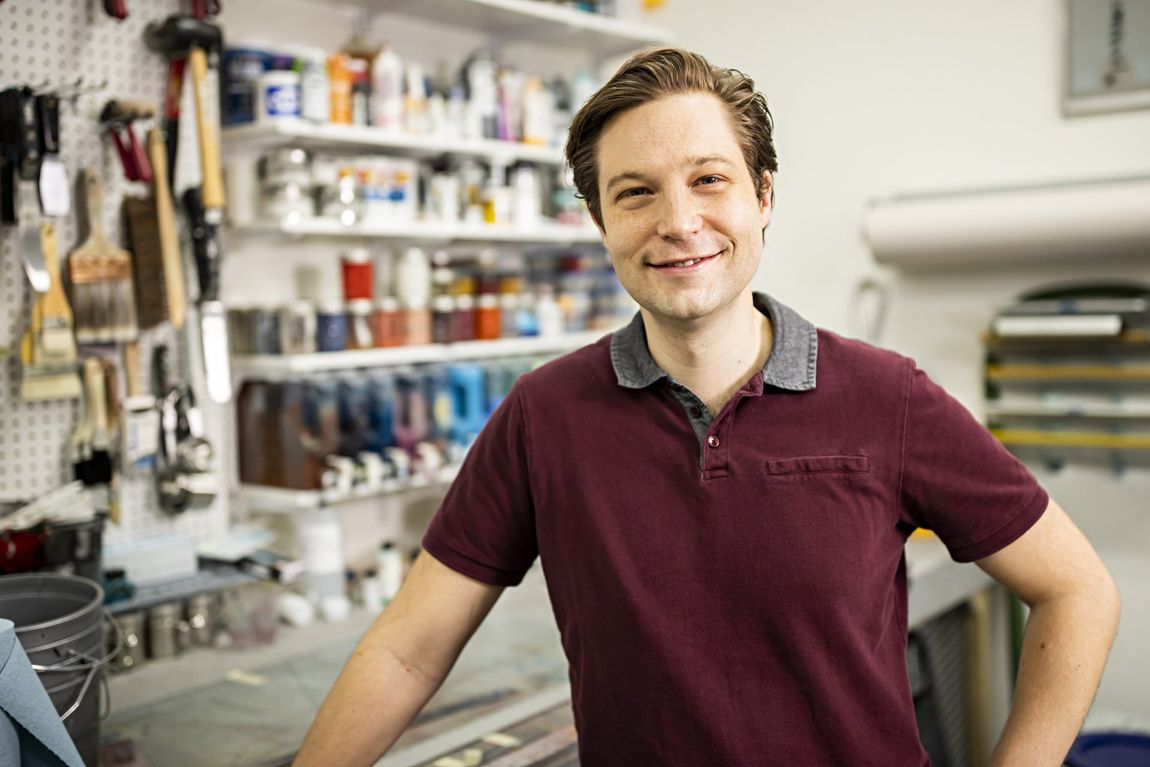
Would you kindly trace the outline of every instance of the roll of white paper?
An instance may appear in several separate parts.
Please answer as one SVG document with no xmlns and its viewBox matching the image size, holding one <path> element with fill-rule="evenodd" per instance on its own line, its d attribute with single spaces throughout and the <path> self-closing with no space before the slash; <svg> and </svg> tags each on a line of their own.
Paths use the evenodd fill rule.
<svg viewBox="0 0 1150 767">
<path fill-rule="evenodd" d="M 993 262 L 1064 260 L 1094 261 L 1099 258 L 1150 254 L 1150 178 L 1130 179 L 975 192 L 901 197 L 874 203 L 864 217 L 864 233 L 878 262 L 907 266 Z"/>
</svg>

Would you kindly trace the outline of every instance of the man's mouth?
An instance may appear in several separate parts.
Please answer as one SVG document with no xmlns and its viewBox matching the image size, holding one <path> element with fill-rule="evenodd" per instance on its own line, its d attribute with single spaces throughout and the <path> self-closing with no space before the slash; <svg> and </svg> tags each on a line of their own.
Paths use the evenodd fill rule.
<svg viewBox="0 0 1150 767">
<path fill-rule="evenodd" d="M 661 269 L 682 269 L 691 267 L 710 260 L 720 254 L 718 253 L 703 256 L 677 261 L 658 264 L 651 264 L 653 267 Z"/>
</svg>

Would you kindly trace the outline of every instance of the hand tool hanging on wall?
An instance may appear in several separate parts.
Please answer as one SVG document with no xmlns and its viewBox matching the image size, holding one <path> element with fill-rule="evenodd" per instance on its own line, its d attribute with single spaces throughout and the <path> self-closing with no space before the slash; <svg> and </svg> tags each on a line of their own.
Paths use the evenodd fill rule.
<svg viewBox="0 0 1150 767">
<path fill-rule="evenodd" d="M 88 238 L 69 255 L 68 262 L 73 301 L 77 341 L 81 343 L 113 343 L 129 341 L 137 337 L 138 333 L 134 301 L 130 253 L 111 243 L 104 235 L 101 221 L 102 211 L 102 194 L 100 180 L 91 168 L 81 171 L 82 200 L 85 204 L 89 230 Z"/>
<path fill-rule="evenodd" d="M 145 31 L 145 39 L 149 47 L 174 59 L 186 58 L 192 75 L 193 93 L 197 114 L 197 125 L 203 182 L 203 204 L 210 211 L 223 211 L 224 197 L 219 151 L 218 124 L 209 118 L 210 109 L 204 94 L 208 63 L 208 54 L 219 51 L 223 41 L 221 30 L 218 26 L 186 16 L 170 16 L 161 24 L 150 24 Z M 173 82 L 169 79 L 169 119 L 171 115 Z M 175 147 L 169 134 L 169 155 L 174 155 Z"/>
<path fill-rule="evenodd" d="M 52 94 L 33 95 L 28 89 L 9 89 L 0 95 L 4 156 L 16 159 L 15 169 L 20 182 L 19 218 L 26 273 L 34 289 L 31 316 L 21 347 L 22 376 L 21 397 L 29 402 L 80 397 L 81 388 L 76 369 L 76 350 L 72 332 L 72 314 L 60 279 L 56 227 L 50 220 L 39 224 L 41 209 L 48 216 L 66 215 L 70 209 L 67 174 L 56 156 L 59 151 L 59 118 L 58 99 Z"/>
<path fill-rule="evenodd" d="M 149 154 L 155 171 L 153 194 L 155 201 L 157 223 L 164 276 L 164 290 L 169 322 L 178 330 L 183 327 L 186 316 L 186 294 L 183 262 L 179 247 L 170 182 L 167 173 L 168 162 L 163 138 L 157 128 L 151 128 L 147 137 Z"/>
<path fill-rule="evenodd" d="M 26 401 L 78 398 L 81 393 L 80 381 L 76 371 L 76 347 L 72 329 L 72 313 L 65 294 L 60 276 L 56 227 L 51 221 L 45 221 L 41 226 L 41 248 L 49 278 L 49 289 L 44 295 L 34 294 L 31 320 L 23 341 L 21 353 L 22 368 L 21 397 Z"/>
<path fill-rule="evenodd" d="M 198 278 L 199 292 L 198 309 L 200 317 L 200 331 L 207 390 L 212 402 L 223 403 L 230 401 L 232 393 L 227 331 L 226 312 L 219 298 L 220 246 L 217 225 L 209 221 L 199 187 L 186 190 L 183 197 L 191 234 Z"/>
<path fill-rule="evenodd" d="M 7 223 L 18 223 L 21 253 L 26 274 L 31 285 L 38 294 L 48 290 L 48 279 L 39 245 L 40 203 L 37 183 L 40 171 L 40 150 L 34 94 L 27 88 L 10 88 L 0 93 L 0 142 L 4 147 L 5 164 L 4 199 L 3 209 L 13 217 Z"/>
<path fill-rule="evenodd" d="M 158 130 L 153 128 L 148 131 L 148 149 L 155 172 L 153 194 L 145 198 L 125 196 L 122 204 L 134 265 L 138 319 L 141 328 L 152 328 L 168 318 L 177 330 L 183 328 L 186 312 L 186 303 L 183 273 L 167 176 L 163 140 Z"/>
<path fill-rule="evenodd" d="M 84 359 L 83 368 L 85 392 L 85 419 L 72 436 L 75 478 L 90 486 L 110 483 L 113 475 L 113 464 L 110 451 L 111 441 L 107 426 L 106 395 L 104 372 L 101 362 L 95 356 Z"/>
<path fill-rule="evenodd" d="M 42 93 L 35 96 L 38 146 L 41 160 L 38 181 L 40 203 L 45 217 L 60 217 L 68 215 L 71 210 L 71 188 L 66 166 L 59 160 L 60 148 L 60 136 L 59 97 L 53 93 Z"/>
<path fill-rule="evenodd" d="M 152 368 L 153 387 L 160 404 L 161 434 L 157 464 L 156 483 L 161 507 L 174 514 L 211 505 L 219 490 L 219 480 L 212 470 L 213 448 L 204 435 L 203 422 L 190 387 L 186 385 L 173 386 L 169 378 L 166 347 L 159 346 L 153 351 Z"/>
<path fill-rule="evenodd" d="M 119 155 L 126 178 L 130 181 L 153 182 L 153 172 L 148 155 L 139 141 L 133 125 L 137 121 L 151 119 L 154 115 L 154 110 L 148 105 L 121 99 L 114 99 L 106 102 L 100 113 L 99 120 L 102 129 L 111 137 Z"/>
</svg>

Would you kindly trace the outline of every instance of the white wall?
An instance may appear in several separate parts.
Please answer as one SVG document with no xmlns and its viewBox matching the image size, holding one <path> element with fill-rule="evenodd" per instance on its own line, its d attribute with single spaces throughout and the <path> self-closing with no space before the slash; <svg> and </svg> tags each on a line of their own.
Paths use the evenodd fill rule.
<svg viewBox="0 0 1150 767">
<path fill-rule="evenodd" d="M 780 161 L 775 216 L 768 232 L 766 258 L 756 284 L 799 309 L 818 324 L 851 335 L 862 335 L 862 327 L 851 314 L 851 298 L 858 278 L 877 275 L 892 285 L 891 309 L 882 343 L 909 354 L 976 413 L 982 408 L 980 335 L 995 310 L 1019 291 L 1054 279 L 1121 276 L 1150 280 L 1150 258 L 1098 267 L 1085 256 L 1080 263 L 1049 268 L 967 269 L 948 273 L 898 274 L 876 266 L 860 234 L 861 215 L 868 200 L 896 192 L 932 191 L 1150 174 L 1150 111 L 1066 119 L 1061 114 L 1062 4 L 1054 0 L 1019 0 L 1015 2 L 916 3 L 895 0 L 807 3 L 676 0 L 650 18 L 675 33 L 678 43 L 750 74 L 767 95 L 775 120 Z M 1150 565 L 1150 510 L 1145 500 L 1150 481 L 1146 476 L 1071 472 L 1039 477 L 1082 526 L 1115 573 L 1124 597 L 1123 625 L 1096 705 L 1150 718 L 1150 698 L 1144 690 L 1150 668 L 1145 651 L 1150 644 Z"/>
</svg>

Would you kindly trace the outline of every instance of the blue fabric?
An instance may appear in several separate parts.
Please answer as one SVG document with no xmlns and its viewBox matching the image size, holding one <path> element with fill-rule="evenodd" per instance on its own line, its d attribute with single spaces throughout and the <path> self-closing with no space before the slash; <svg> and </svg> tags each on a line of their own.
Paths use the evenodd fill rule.
<svg viewBox="0 0 1150 767">
<path fill-rule="evenodd" d="M 34 671 L 22 646 L 17 640 L 13 622 L 0 618 L 0 765 L 18 767 L 85 767 L 79 754 L 45 689 Z"/>
</svg>

